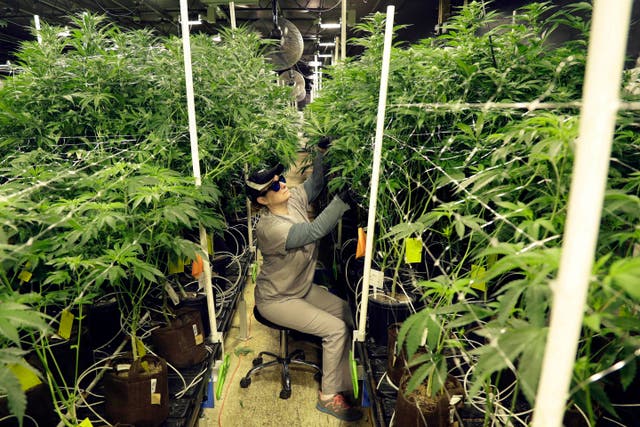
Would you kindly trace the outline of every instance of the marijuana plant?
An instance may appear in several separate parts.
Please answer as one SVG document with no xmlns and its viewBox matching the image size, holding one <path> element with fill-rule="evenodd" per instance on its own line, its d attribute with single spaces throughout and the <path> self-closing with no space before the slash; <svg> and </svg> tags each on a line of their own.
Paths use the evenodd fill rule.
<svg viewBox="0 0 640 427">
<path fill-rule="evenodd" d="M 552 294 L 550 285 L 557 272 L 578 124 L 577 100 L 581 99 L 590 6 L 582 1 L 556 11 L 551 3 L 537 3 L 521 8 L 508 20 L 486 10 L 482 2 L 470 2 L 448 21 L 443 35 L 403 48 L 396 45 L 392 50 L 380 185 L 377 201 L 375 253 L 382 257 L 384 267 L 396 272 L 404 264 L 408 238 L 421 242 L 421 260 L 411 265 L 418 272 L 426 306 L 405 322 L 399 335 L 413 356 L 419 347 L 427 350 L 420 360 L 432 362 L 417 370 L 410 386 L 426 381 L 436 394 L 450 368 L 442 355 L 452 352 L 472 360 L 472 393 L 495 387 L 501 374 L 513 372 L 518 392 L 532 405 L 538 380 Z M 636 285 L 634 247 L 637 251 L 638 183 L 637 133 L 629 127 L 638 114 L 627 111 L 619 115 L 597 254 L 598 261 L 590 293 L 571 397 L 594 422 L 598 406 L 615 415 L 615 409 L 602 393 L 607 381 L 596 378 L 617 360 L 626 361 L 621 383 L 625 387 L 631 383 L 637 326 L 637 295 L 629 288 Z M 382 16 L 373 16 L 361 27 L 369 35 L 356 41 L 366 47 L 363 55 L 331 68 L 321 96 L 308 107 L 309 121 L 337 138 L 327 156 L 336 177 L 329 185 L 333 190 L 348 184 L 367 195 L 380 68 Z M 573 39 L 554 43 L 550 36 L 559 27 L 572 29 Z M 472 346 L 464 335 L 470 330 L 486 341 Z M 534 103 L 551 103 L 552 109 L 536 109 Z M 517 103 L 533 106 L 527 109 L 506 106 Z"/>
</svg>

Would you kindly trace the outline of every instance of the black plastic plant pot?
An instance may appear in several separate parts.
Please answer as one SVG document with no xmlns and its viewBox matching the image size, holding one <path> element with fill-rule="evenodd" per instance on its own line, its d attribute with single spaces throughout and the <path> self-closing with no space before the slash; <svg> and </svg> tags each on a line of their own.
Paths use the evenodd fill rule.
<svg viewBox="0 0 640 427">
<path fill-rule="evenodd" d="M 77 326 L 74 323 L 69 340 L 58 337 L 50 337 L 44 353 L 48 369 L 51 372 L 53 380 L 60 386 L 64 384 L 69 387 L 73 387 L 77 379 L 76 374 L 76 361 L 77 363 L 77 375 L 80 375 L 94 363 L 93 354 L 90 343 L 89 335 L 87 327 L 83 327 L 79 343 L 78 338 Z"/>
<path fill-rule="evenodd" d="M 23 423 L 23 427 L 50 426 L 54 426 L 58 424 L 59 419 L 55 412 L 48 384 L 40 383 L 26 390 L 26 406 L 25 417 Z M 9 415 L 9 411 L 6 397 L 0 397 L 0 424 L 3 427 L 19 427 L 18 421 L 15 417 L 11 418 Z"/>
<path fill-rule="evenodd" d="M 115 297 L 110 298 L 106 298 L 96 301 L 91 307 L 88 317 L 89 328 L 88 329 L 92 349 L 97 350 L 104 348 L 107 352 L 110 345 L 116 346 L 120 341 L 118 338 L 122 333 L 120 321 L 120 308 Z"/>
<path fill-rule="evenodd" d="M 387 376 L 389 381 L 397 387 L 403 374 L 406 370 L 407 358 L 405 349 L 400 350 L 398 347 L 399 345 L 397 341 L 398 334 L 401 327 L 401 323 L 394 323 L 388 326 L 387 331 L 388 340 L 387 345 Z"/>
<path fill-rule="evenodd" d="M 179 310 L 184 309 L 185 311 L 194 310 L 199 311 L 205 338 L 209 336 L 211 332 L 207 302 L 206 293 L 200 292 L 187 292 L 187 297 L 181 300 L 177 307 Z"/>
<path fill-rule="evenodd" d="M 389 296 L 383 293 L 369 295 L 368 308 L 368 327 L 367 334 L 372 338 L 376 345 L 386 347 L 388 343 L 388 327 L 395 323 L 401 323 L 409 317 L 412 313 L 412 306 L 413 300 L 404 295 L 398 295 L 398 299 Z"/>
<path fill-rule="evenodd" d="M 387 367 L 386 372 L 388 381 L 397 388 L 404 374 L 410 375 L 424 363 L 416 363 L 414 359 L 421 357 L 426 354 L 426 349 L 423 347 L 418 348 L 416 353 L 412 357 L 413 364 L 409 362 L 406 347 L 404 344 L 401 349 L 397 339 L 402 323 L 394 323 L 388 327 L 387 360 Z"/>
</svg>

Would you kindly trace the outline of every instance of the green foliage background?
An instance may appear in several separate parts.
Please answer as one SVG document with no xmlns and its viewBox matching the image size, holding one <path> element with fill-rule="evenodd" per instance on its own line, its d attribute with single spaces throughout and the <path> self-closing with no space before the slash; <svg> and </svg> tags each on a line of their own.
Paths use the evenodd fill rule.
<svg viewBox="0 0 640 427">
<path fill-rule="evenodd" d="M 463 352 L 474 360 L 472 393 L 476 394 L 506 371 L 514 371 L 518 389 L 533 405 L 540 369 L 552 296 L 550 285 L 557 274 L 579 121 L 579 112 L 589 33 L 590 3 L 577 2 L 557 12 L 551 2 L 530 4 L 508 19 L 486 10 L 481 2 L 471 2 L 452 17 L 443 34 L 407 47 L 396 45 L 392 48 L 376 219 L 374 258 L 389 277 L 408 267 L 403 262 L 405 238 L 419 238 L 423 243 L 423 265 L 411 266 L 420 273 L 425 306 L 405 322 L 399 334 L 418 368 L 409 384 L 410 390 L 425 381 L 433 394 L 443 386 L 448 368 L 445 353 Z M 637 228 L 640 210 L 637 112 L 621 111 L 618 116 L 594 271 L 570 398 L 594 421 L 597 406 L 615 415 L 604 390 L 608 377 L 594 382 L 588 377 L 607 368 L 616 360 L 625 360 L 620 383 L 626 388 L 635 376 L 639 308 L 637 290 L 640 284 Z M 328 155 L 334 177 L 329 186 L 336 191 L 348 185 L 364 196 L 368 196 L 380 77 L 385 16 L 377 14 L 358 26 L 364 35 L 353 42 L 363 45 L 364 54 L 326 70 L 322 93 L 305 111 L 309 136 L 321 132 L 336 136 Z M 550 109 L 491 107 L 490 103 L 531 103 L 535 101 L 558 105 Z M 548 36 L 558 27 L 571 28 L 576 38 L 554 45 Z M 470 330 L 484 337 L 485 344 L 475 349 L 465 344 L 464 336 Z M 473 282 L 487 282 L 487 293 L 471 288 Z M 634 101 L 638 97 L 623 91 L 624 97 Z M 427 346 L 421 345 L 427 329 Z M 633 76 L 627 72 L 624 85 Z"/>
<path fill-rule="evenodd" d="M 195 185 L 189 136 L 182 44 L 180 37 L 161 38 L 146 30 L 124 31 L 101 16 L 83 13 L 71 17 L 69 29 L 43 24 L 39 34 L 42 40 L 22 43 L 18 56 L 19 72 L 5 81 L 0 93 L 0 296 L 1 392 L 7 393 L 10 411 L 21 419 L 26 402 L 7 366 L 21 362 L 22 350 L 30 347 L 28 330 L 43 345 L 39 335 L 57 327 L 58 319 L 43 320 L 41 311 L 53 306 L 74 310 L 110 290 L 118 291 L 123 307 L 131 306 L 126 320 L 134 336 L 145 296 L 154 288 L 159 288 L 168 272 L 168 260 L 193 259 L 202 250 L 193 236 L 201 225 L 212 234 L 246 215 L 243 179 L 245 165 L 252 168 L 279 161 L 289 166 L 298 150 L 298 113 L 290 106 L 290 88 L 276 85 L 276 76 L 263 55 L 264 44 L 257 34 L 245 28 L 222 32 L 220 43 L 205 35 L 191 36 L 193 72 L 202 186 Z M 73 403 L 74 390 L 52 387 L 56 401 Z M 43 298 L 23 301 L 31 291 Z"/>
</svg>

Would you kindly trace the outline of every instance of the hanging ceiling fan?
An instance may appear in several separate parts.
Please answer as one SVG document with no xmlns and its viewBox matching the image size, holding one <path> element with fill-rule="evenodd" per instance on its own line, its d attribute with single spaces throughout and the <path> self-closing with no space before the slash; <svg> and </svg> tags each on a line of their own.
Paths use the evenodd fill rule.
<svg viewBox="0 0 640 427">
<path fill-rule="evenodd" d="M 283 72 L 279 75 L 279 82 L 284 85 L 292 87 L 292 96 L 298 103 L 304 100 L 306 95 L 305 82 L 304 76 L 300 72 L 290 69 Z"/>
<path fill-rule="evenodd" d="M 263 38 L 280 41 L 268 51 L 266 56 L 273 63 L 275 71 L 281 71 L 290 68 L 298 62 L 302 56 L 304 49 L 304 42 L 300 31 L 292 22 L 282 17 L 278 16 L 277 7 L 277 1 L 273 0 L 272 5 L 272 20 L 259 20 L 254 22 L 252 26 Z"/>
</svg>

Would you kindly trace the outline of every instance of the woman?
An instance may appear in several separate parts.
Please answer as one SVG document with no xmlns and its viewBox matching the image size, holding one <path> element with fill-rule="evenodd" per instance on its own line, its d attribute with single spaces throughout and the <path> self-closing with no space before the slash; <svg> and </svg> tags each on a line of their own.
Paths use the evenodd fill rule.
<svg viewBox="0 0 640 427">
<path fill-rule="evenodd" d="M 351 389 L 349 354 L 353 325 L 349 308 L 346 302 L 323 288 L 312 284 L 318 256 L 318 240 L 330 232 L 344 213 L 350 208 L 348 192 L 335 197 L 327 207 L 311 222 L 308 217 L 307 208 L 325 187 L 321 152 L 315 159 L 312 174 L 302 185 L 289 189 L 282 174 L 284 167 L 280 165 L 254 173 L 247 180 L 247 192 L 252 202 L 264 208 L 256 227 L 257 246 L 262 255 L 262 265 L 256 280 L 255 297 L 256 306 L 261 315 L 270 321 L 294 330 L 322 337 L 322 382 L 316 408 L 345 421 L 355 421 L 361 418 L 361 412 L 346 401 L 343 393 Z"/>
</svg>

